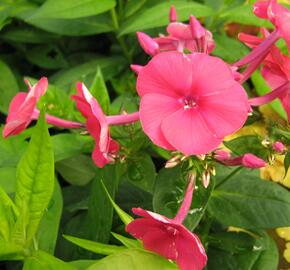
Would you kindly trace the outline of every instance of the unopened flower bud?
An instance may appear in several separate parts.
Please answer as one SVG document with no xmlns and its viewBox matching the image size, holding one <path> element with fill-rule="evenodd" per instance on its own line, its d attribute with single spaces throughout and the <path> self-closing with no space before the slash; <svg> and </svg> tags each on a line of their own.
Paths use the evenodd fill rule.
<svg viewBox="0 0 290 270">
<path fill-rule="evenodd" d="M 264 147 L 268 147 L 270 145 L 270 141 L 268 139 L 264 139 L 261 143 Z"/>
<path fill-rule="evenodd" d="M 173 5 L 170 7 L 169 18 L 170 22 L 176 22 L 177 20 L 177 16 L 175 7 Z"/>
<path fill-rule="evenodd" d="M 216 150 L 214 154 L 214 158 L 219 161 L 224 161 L 230 159 L 230 153 L 226 151 L 222 150 Z"/>
<path fill-rule="evenodd" d="M 206 33 L 205 30 L 200 23 L 195 17 L 191 15 L 190 18 L 190 27 L 193 38 L 194 39 L 199 39 L 203 37 L 205 37 Z"/>
<path fill-rule="evenodd" d="M 248 153 L 246 154 L 244 154 L 241 162 L 244 167 L 251 168 L 255 169 L 264 167 L 266 166 L 266 162 L 260 158 L 252 154 Z"/>
<path fill-rule="evenodd" d="M 283 143 L 279 141 L 277 141 L 273 143 L 272 147 L 274 151 L 280 154 L 284 152 L 285 151 L 285 147 Z"/>
<path fill-rule="evenodd" d="M 205 170 L 202 175 L 202 183 L 205 188 L 207 188 L 209 186 L 210 180 L 210 172 L 207 170 Z"/>
<path fill-rule="evenodd" d="M 141 32 L 137 32 L 137 36 L 139 43 L 146 53 L 150 55 L 151 56 L 153 56 L 159 53 L 159 47 L 158 43 L 154 41 L 151 37 L 146 34 Z"/>
</svg>

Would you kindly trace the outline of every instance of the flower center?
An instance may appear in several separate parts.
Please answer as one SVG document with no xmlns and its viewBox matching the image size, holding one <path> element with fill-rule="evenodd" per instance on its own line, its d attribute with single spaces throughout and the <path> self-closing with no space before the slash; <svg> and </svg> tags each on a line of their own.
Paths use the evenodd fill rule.
<svg viewBox="0 0 290 270">
<path fill-rule="evenodd" d="M 194 99 L 190 98 L 184 98 L 182 104 L 183 102 L 183 107 L 185 110 L 193 108 L 197 105 Z"/>
</svg>

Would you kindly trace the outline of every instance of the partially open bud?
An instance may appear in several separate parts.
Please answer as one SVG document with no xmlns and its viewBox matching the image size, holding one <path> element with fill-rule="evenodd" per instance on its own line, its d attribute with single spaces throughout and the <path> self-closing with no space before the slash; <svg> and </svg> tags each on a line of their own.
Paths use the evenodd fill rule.
<svg viewBox="0 0 290 270">
<path fill-rule="evenodd" d="M 178 165 L 181 161 L 181 157 L 182 156 L 178 155 L 171 158 L 171 159 L 166 162 L 165 167 L 166 168 L 172 168 Z"/>
<path fill-rule="evenodd" d="M 145 52 L 151 56 L 153 56 L 159 53 L 159 47 L 158 43 L 154 41 L 151 37 L 146 34 L 141 32 L 137 32 L 137 36 L 139 43 Z"/>
<path fill-rule="evenodd" d="M 279 141 L 277 141 L 273 143 L 272 147 L 274 151 L 280 154 L 284 152 L 285 151 L 285 147 L 283 143 Z"/>
<path fill-rule="evenodd" d="M 261 168 L 266 166 L 266 162 L 263 160 L 252 154 L 248 153 L 249 154 L 244 154 L 242 159 L 241 162 L 241 163 L 244 167 L 256 169 L 254 168 Z"/>
<path fill-rule="evenodd" d="M 210 181 L 210 177 L 211 175 L 209 170 L 205 170 L 202 175 L 202 183 L 205 188 L 207 188 L 209 185 Z"/>
<path fill-rule="evenodd" d="M 191 15 L 190 18 L 190 27 L 193 38 L 194 39 L 199 39 L 203 37 L 205 37 L 206 33 L 205 29 L 203 27 L 200 23 L 195 17 Z"/>
</svg>

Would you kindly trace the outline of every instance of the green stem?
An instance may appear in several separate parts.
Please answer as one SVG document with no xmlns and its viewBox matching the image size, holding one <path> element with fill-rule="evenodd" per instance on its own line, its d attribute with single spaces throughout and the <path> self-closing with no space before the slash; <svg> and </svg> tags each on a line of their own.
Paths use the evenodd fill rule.
<svg viewBox="0 0 290 270">
<path fill-rule="evenodd" d="M 240 171 L 243 167 L 241 166 L 237 168 L 231 173 L 217 184 L 216 184 L 215 188 L 217 188 L 223 184 L 233 176 Z"/>
<path fill-rule="evenodd" d="M 118 40 L 119 44 L 122 49 L 125 56 L 129 62 L 130 64 L 132 61 L 132 56 L 128 49 L 124 39 L 123 36 L 116 36 L 117 40 Z M 113 26 L 114 26 L 116 35 L 119 28 L 119 23 L 118 18 L 114 7 L 112 10 L 111 8 L 111 15 Z"/>
</svg>

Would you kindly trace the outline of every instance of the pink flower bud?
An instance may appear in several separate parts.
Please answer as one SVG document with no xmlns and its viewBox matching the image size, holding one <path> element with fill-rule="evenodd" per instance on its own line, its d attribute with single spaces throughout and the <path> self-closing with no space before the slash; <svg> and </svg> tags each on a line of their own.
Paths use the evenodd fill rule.
<svg viewBox="0 0 290 270">
<path fill-rule="evenodd" d="M 159 53 L 159 47 L 158 43 L 154 41 L 151 37 L 146 34 L 141 32 L 137 32 L 137 37 L 140 45 L 146 53 L 150 55 L 151 56 L 153 56 Z"/>
<path fill-rule="evenodd" d="M 176 22 L 177 20 L 177 16 L 175 7 L 172 5 L 170 9 L 169 18 L 170 22 Z"/>
<path fill-rule="evenodd" d="M 241 163 L 244 167 L 251 168 L 255 169 L 264 167 L 266 166 L 266 162 L 263 160 L 252 154 L 248 153 L 246 154 L 244 154 L 242 159 L 241 162 Z"/>
<path fill-rule="evenodd" d="M 199 39 L 203 37 L 205 37 L 206 33 L 205 29 L 204 29 L 200 23 L 195 17 L 191 15 L 190 18 L 190 27 L 192 34 L 193 38 L 195 39 Z"/>
<path fill-rule="evenodd" d="M 279 141 L 275 141 L 277 142 L 274 142 L 272 146 L 274 151 L 278 153 L 283 153 L 285 149 L 285 147 L 283 143 Z"/>
</svg>

